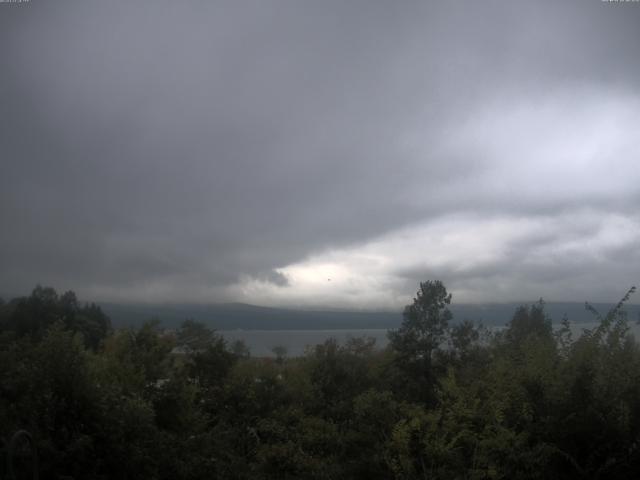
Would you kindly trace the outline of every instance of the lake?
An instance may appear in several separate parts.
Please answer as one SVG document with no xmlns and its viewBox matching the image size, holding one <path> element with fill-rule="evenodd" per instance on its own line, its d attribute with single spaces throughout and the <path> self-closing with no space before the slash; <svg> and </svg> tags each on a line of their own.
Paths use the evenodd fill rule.
<svg viewBox="0 0 640 480">
<path fill-rule="evenodd" d="M 272 350 L 274 346 L 284 346 L 287 350 L 287 355 L 291 357 L 304 355 L 307 346 L 313 346 L 322 343 L 330 338 L 334 338 L 343 345 L 349 338 L 370 337 L 376 339 L 376 348 L 384 348 L 388 344 L 387 329 L 336 329 L 314 330 L 237 330 L 223 330 L 217 331 L 230 343 L 239 340 L 243 340 L 249 348 L 252 356 L 265 357 L 274 357 Z M 580 334 L 584 329 L 594 329 L 598 324 L 594 322 L 587 323 L 576 323 L 571 325 L 574 338 Z M 638 338 L 640 338 L 640 326 L 635 322 L 629 322 L 630 331 Z M 491 329 L 499 330 L 505 327 L 492 327 Z M 553 328 L 558 328 L 559 324 L 555 324 Z"/>
</svg>

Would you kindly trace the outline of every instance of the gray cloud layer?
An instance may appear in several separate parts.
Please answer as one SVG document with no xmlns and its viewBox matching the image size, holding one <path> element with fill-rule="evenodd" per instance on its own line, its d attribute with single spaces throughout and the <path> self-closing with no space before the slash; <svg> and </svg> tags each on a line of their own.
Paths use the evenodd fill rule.
<svg viewBox="0 0 640 480">
<path fill-rule="evenodd" d="M 229 287 L 251 279 L 285 289 L 296 288 L 281 269 L 327 251 L 352 248 L 398 230 L 462 212 L 480 216 L 505 215 L 515 218 L 568 215 L 576 208 L 592 208 L 595 216 L 621 215 L 636 226 L 639 195 L 637 122 L 634 106 L 640 105 L 640 61 L 640 8 L 635 4 L 609 4 L 598 1 L 550 2 L 214 2 L 46 2 L 34 0 L 26 4 L 0 4 L 0 102 L 2 106 L 0 192 L 0 292 L 26 291 L 38 281 L 103 298 L 187 300 L 249 300 Z M 399 278 L 445 276 L 462 289 L 474 278 L 513 278 L 529 294 L 525 280 L 546 274 L 578 282 L 570 292 L 580 291 L 580 278 L 563 262 L 520 264 L 514 278 L 514 262 L 563 234 L 561 223 L 556 230 L 510 246 L 509 257 L 479 270 L 438 270 L 423 262 L 388 270 Z M 634 281 L 628 274 L 616 280 L 615 262 L 604 262 L 611 281 Z M 615 254 L 624 257 L 636 251 L 628 245 Z M 592 284 L 584 283 L 585 297 L 594 293 Z"/>
</svg>

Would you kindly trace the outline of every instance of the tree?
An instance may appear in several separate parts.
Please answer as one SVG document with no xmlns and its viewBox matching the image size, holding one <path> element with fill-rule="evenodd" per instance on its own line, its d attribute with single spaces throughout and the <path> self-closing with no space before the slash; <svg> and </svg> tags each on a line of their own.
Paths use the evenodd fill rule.
<svg viewBox="0 0 640 480">
<path fill-rule="evenodd" d="M 192 319 L 185 319 L 182 323 L 177 332 L 177 344 L 187 349 L 190 353 L 202 351 L 219 340 L 219 336 L 213 331 L 207 327 L 204 323 L 196 321 Z"/>
<path fill-rule="evenodd" d="M 392 347 L 402 360 L 409 363 L 418 362 L 429 365 L 434 352 L 444 341 L 452 315 L 447 306 L 451 301 L 452 295 L 448 293 L 441 280 L 422 282 L 413 303 L 405 307 L 403 314 L 404 318 L 400 329 L 389 332 L 389 337 Z"/>
<path fill-rule="evenodd" d="M 452 295 L 448 293 L 445 287 L 440 280 L 420 282 L 420 287 L 412 304 L 406 306 L 403 313 L 404 318 L 401 327 L 397 330 L 388 332 L 391 348 L 395 353 L 398 366 L 429 391 L 434 383 L 433 360 L 434 354 L 445 340 L 452 315 L 448 307 L 451 302 Z M 420 388 L 422 395 L 429 392 L 424 392 L 424 388 Z"/>
<path fill-rule="evenodd" d="M 38 340 L 42 338 L 48 328 L 57 322 L 62 322 L 65 329 L 82 334 L 84 344 L 94 350 L 98 349 L 111 330 L 110 318 L 95 304 L 80 306 L 74 291 L 68 291 L 59 296 L 54 288 L 37 285 L 29 297 L 14 298 L 6 307 L 0 309 L 0 329 L 13 331 L 19 337 L 26 336 Z"/>
<path fill-rule="evenodd" d="M 215 341 L 202 350 L 196 352 L 190 355 L 190 363 L 187 364 L 187 371 L 190 378 L 194 379 L 203 391 L 220 389 L 231 369 L 238 359 L 234 354 L 228 351 L 225 340 L 217 335 Z"/>
<path fill-rule="evenodd" d="M 252 355 L 249 348 L 245 341 L 241 339 L 237 339 L 232 343 L 230 348 L 232 353 L 239 358 L 248 358 Z"/>
<path fill-rule="evenodd" d="M 278 364 L 283 364 L 287 356 L 288 351 L 286 347 L 282 345 L 276 345 L 271 349 L 272 353 L 276 356 L 276 360 Z"/>
<path fill-rule="evenodd" d="M 521 346 L 527 339 L 536 338 L 551 341 L 553 337 L 553 333 L 551 321 L 546 315 L 544 309 L 544 303 L 541 298 L 537 303 L 528 307 L 525 305 L 518 307 L 512 319 L 508 324 L 504 335 L 506 340 L 514 346 Z"/>
</svg>

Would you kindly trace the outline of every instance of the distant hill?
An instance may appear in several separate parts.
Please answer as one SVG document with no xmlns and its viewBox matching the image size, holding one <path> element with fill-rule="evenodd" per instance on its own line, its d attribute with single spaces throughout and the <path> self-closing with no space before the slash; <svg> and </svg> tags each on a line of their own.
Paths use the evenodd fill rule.
<svg viewBox="0 0 640 480">
<path fill-rule="evenodd" d="M 109 303 L 100 303 L 101 307 L 110 317 L 114 327 L 137 326 L 152 318 L 157 318 L 165 327 L 174 328 L 187 318 L 200 321 L 217 330 L 243 329 L 248 330 L 310 330 L 333 329 L 388 329 L 397 328 L 402 320 L 401 312 L 379 311 L 321 311 L 263 307 L 245 304 L 181 305 L 133 305 Z M 481 322 L 487 326 L 503 326 L 510 320 L 520 303 L 503 303 L 499 304 L 459 304 L 451 306 L 455 321 L 470 320 Z M 547 313 L 555 323 L 559 323 L 565 314 L 574 323 L 587 323 L 595 320 L 592 314 L 585 309 L 584 303 L 555 302 L 546 304 L 545 308 Z M 640 305 L 626 305 L 630 321 L 634 322 L 640 319 Z M 604 315 L 615 304 L 591 304 Z"/>
<path fill-rule="evenodd" d="M 217 330 L 249 329 L 256 330 L 298 330 L 337 329 L 346 328 L 350 329 L 393 328 L 401 323 L 401 315 L 397 312 L 324 311 L 311 311 L 263 307 L 245 304 L 183 305 L 129 305 L 101 303 L 103 309 L 110 317 L 114 326 L 133 326 L 138 325 L 151 318 L 158 318 L 164 326 L 171 328 L 178 326 L 184 319 L 189 318 L 200 321 Z"/>
</svg>

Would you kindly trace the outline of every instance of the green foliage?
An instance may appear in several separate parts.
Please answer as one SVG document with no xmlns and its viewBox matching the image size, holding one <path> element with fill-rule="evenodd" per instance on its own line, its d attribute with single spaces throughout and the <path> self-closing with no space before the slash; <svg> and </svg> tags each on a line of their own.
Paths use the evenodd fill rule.
<svg viewBox="0 0 640 480">
<path fill-rule="evenodd" d="M 202 323 L 191 319 L 185 319 L 182 323 L 177 332 L 176 339 L 177 344 L 191 352 L 197 352 L 205 349 L 216 342 L 217 342 L 221 339 L 216 334 Z"/>
<path fill-rule="evenodd" d="M 97 306 L 80 306 L 72 292 L 59 296 L 51 289 L 37 287 L 31 296 L 0 304 L 0 430 L 3 436 L 24 428 L 32 433 L 39 450 L 41 478 L 114 479 L 345 479 L 512 479 L 635 478 L 640 470 L 640 346 L 629 332 L 624 306 L 634 288 L 605 316 L 589 305 L 599 326 L 574 338 L 567 318 L 555 332 L 541 302 L 518 308 L 503 332 L 493 334 L 468 322 L 453 323 L 448 308 L 452 297 L 440 282 L 424 282 L 412 305 L 407 306 L 401 328 L 390 334 L 390 348 L 379 351 L 372 339 L 354 338 L 341 345 L 333 339 L 310 348 L 304 357 L 251 358 L 242 344 L 229 347 L 220 335 L 189 319 L 175 332 L 162 330 L 153 320 L 136 329 L 110 330 Z"/>
<path fill-rule="evenodd" d="M 239 339 L 233 342 L 230 347 L 231 352 L 238 358 L 248 358 L 251 356 L 249 347 L 247 345 L 243 340 Z"/>
<path fill-rule="evenodd" d="M 449 323 L 452 319 L 452 315 L 448 307 L 452 297 L 440 281 L 420 282 L 420 287 L 412 304 L 406 306 L 403 313 L 403 321 L 401 326 L 398 330 L 389 332 L 390 345 L 395 355 L 397 367 L 406 375 L 401 382 L 411 397 L 429 402 L 435 401 L 434 390 L 436 386 L 438 374 L 443 372 L 437 362 L 437 357 L 449 333 Z"/>
<path fill-rule="evenodd" d="M 277 362 L 281 364 L 283 363 L 286 358 L 287 354 L 287 348 L 281 345 L 277 345 L 272 348 L 272 351 L 276 357 Z"/>
<path fill-rule="evenodd" d="M 362 343 L 353 340 L 341 347 L 335 339 L 330 339 L 317 346 L 307 355 L 307 369 L 314 393 L 311 407 L 318 414 L 337 420 L 344 420 L 350 416 L 354 397 L 371 386 L 372 381 L 369 377 L 368 366 L 368 356 L 372 354 L 372 343 L 368 350 L 362 347 Z"/>
<path fill-rule="evenodd" d="M 57 322 L 61 322 L 66 329 L 82 334 L 84 344 L 93 349 L 97 349 L 109 333 L 111 329 L 110 320 L 97 305 L 92 303 L 82 306 L 78 303 L 75 293 L 70 290 L 59 296 L 53 288 L 37 286 L 28 297 L 17 298 L 6 304 L 0 304 L 0 329 L 7 331 L 11 331 L 20 338 L 26 336 L 36 339 L 41 339 L 47 329 Z"/>
<path fill-rule="evenodd" d="M 506 342 L 516 347 L 520 347 L 527 341 L 534 337 L 541 339 L 549 339 L 553 336 L 551 321 L 545 314 L 544 309 L 544 303 L 541 299 L 538 303 L 528 307 L 524 305 L 517 309 L 504 334 Z"/>
<path fill-rule="evenodd" d="M 429 368 L 434 353 L 444 341 L 448 326 L 453 316 L 447 307 L 451 302 L 451 296 L 440 281 L 422 282 L 413 303 L 406 306 L 403 314 L 404 320 L 399 330 L 390 332 L 389 337 L 392 347 L 397 353 L 403 363 L 417 363 Z"/>
</svg>

